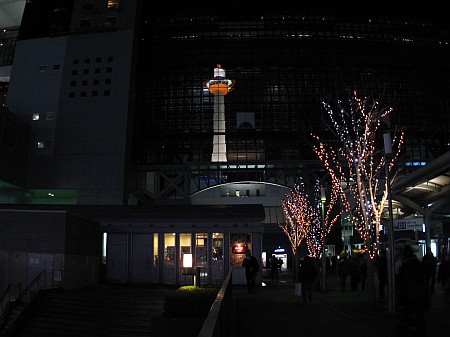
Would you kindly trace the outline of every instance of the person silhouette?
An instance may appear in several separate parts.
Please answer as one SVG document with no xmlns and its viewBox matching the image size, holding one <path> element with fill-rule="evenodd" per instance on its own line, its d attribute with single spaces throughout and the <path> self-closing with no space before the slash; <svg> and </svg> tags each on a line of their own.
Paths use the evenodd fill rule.
<svg viewBox="0 0 450 337">
<path fill-rule="evenodd" d="M 435 256 L 433 254 L 430 248 L 427 248 L 426 253 L 426 254 L 422 259 L 422 264 L 424 265 L 425 279 L 426 284 L 429 290 L 433 293 L 435 289 L 435 283 L 437 267 L 437 260 Z"/>
<path fill-rule="evenodd" d="M 430 306 L 430 300 L 428 290 L 425 281 L 425 274 L 423 265 L 418 259 L 409 245 L 405 245 L 403 252 L 403 260 L 397 276 L 398 305 L 399 311 L 397 326 L 397 336 L 425 336 L 426 331 L 426 327 L 424 315 L 424 311 L 428 310 Z"/>
<path fill-rule="evenodd" d="M 312 302 L 313 284 L 318 272 L 313 259 L 309 256 L 305 256 L 305 257 L 299 268 L 299 273 L 298 280 L 302 285 L 302 298 L 304 303 L 308 302 L 306 301 Z"/>
<path fill-rule="evenodd" d="M 243 261 L 242 265 L 245 269 L 245 273 L 247 284 L 247 289 L 249 294 L 253 294 L 255 292 L 256 284 L 256 276 L 259 271 L 259 264 L 256 258 L 248 251 L 247 250 L 246 255 L 246 256 Z"/>
</svg>

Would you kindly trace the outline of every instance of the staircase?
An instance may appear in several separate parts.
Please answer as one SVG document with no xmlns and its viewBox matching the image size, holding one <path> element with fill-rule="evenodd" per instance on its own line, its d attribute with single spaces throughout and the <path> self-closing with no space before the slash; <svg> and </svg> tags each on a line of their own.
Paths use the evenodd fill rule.
<svg viewBox="0 0 450 337">
<path fill-rule="evenodd" d="M 35 306 L 28 317 L 13 336 L 20 337 L 50 337 L 55 336 L 68 337 L 72 336 L 83 337 L 97 337 L 106 336 L 111 337 L 118 336 L 122 337 L 133 336 L 151 336 L 151 316 L 162 313 L 163 309 L 164 296 L 176 290 L 162 287 L 158 288 L 135 287 L 112 285 L 101 285 L 90 288 L 68 291 L 58 291 L 47 294 L 41 302 Z"/>
</svg>

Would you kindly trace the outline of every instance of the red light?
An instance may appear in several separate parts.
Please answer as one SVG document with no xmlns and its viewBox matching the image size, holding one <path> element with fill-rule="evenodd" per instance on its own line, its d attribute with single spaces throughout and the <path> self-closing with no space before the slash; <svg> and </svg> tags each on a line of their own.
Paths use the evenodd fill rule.
<svg viewBox="0 0 450 337">
<path fill-rule="evenodd" d="M 237 253 L 237 254 L 241 253 L 245 253 L 245 247 L 239 244 L 235 245 L 234 245 L 232 249 L 233 253 Z"/>
</svg>

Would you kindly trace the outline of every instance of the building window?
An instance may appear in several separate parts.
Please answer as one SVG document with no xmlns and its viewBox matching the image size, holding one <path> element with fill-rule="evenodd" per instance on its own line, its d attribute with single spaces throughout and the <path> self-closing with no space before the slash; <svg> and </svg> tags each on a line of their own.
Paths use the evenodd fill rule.
<svg viewBox="0 0 450 337">
<path fill-rule="evenodd" d="M 88 73 L 89 75 L 89 69 L 84 69 L 83 72 L 83 74 L 87 75 Z"/>
<path fill-rule="evenodd" d="M 99 81 L 100 80 L 96 79 L 94 80 L 93 81 L 94 86 L 95 85 L 99 85 Z"/>
<path fill-rule="evenodd" d="M 108 26 L 112 26 L 117 24 L 117 17 L 115 16 L 110 16 L 105 18 L 105 25 Z"/>
<path fill-rule="evenodd" d="M 38 141 L 37 144 L 37 148 L 40 149 L 46 148 L 45 147 L 45 141 Z"/>
<path fill-rule="evenodd" d="M 77 73 L 77 70 L 73 70 L 72 73 L 72 75 L 77 75 L 78 71 Z"/>
<path fill-rule="evenodd" d="M 71 87 L 76 86 L 76 81 L 71 81 L 70 84 L 70 86 L 73 86 Z"/>
<path fill-rule="evenodd" d="M 84 28 L 86 27 L 90 27 L 91 25 L 91 19 L 81 19 L 80 22 L 80 27 Z"/>
<path fill-rule="evenodd" d="M 82 10 L 92 11 L 94 8 L 94 3 L 92 2 L 85 2 L 87 3 L 83 3 L 82 6 Z"/>
<path fill-rule="evenodd" d="M 45 65 L 39 65 L 38 69 L 40 73 L 41 72 L 45 72 L 47 70 L 47 66 Z"/>
<path fill-rule="evenodd" d="M 120 0 L 108 0 L 107 7 L 110 8 L 115 8 L 115 9 L 119 8 L 119 6 Z"/>
<path fill-rule="evenodd" d="M 86 97 L 86 91 L 85 93 L 84 91 L 80 93 L 81 98 L 82 97 Z"/>
<path fill-rule="evenodd" d="M 87 57 L 84 61 L 85 64 L 89 64 L 90 63 L 90 59 L 88 58 Z"/>
<path fill-rule="evenodd" d="M 71 98 L 75 97 L 75 93 L 74 92 L 70 92 L 69 95 L 70 99 Z"/>
<path fill-rule="evenodd" d="M 110 96 L 110 90 L 105 90 L 104 92 L 104 96 Z"/>
<path fill-rule="evenodd" d="M 110 56 L 107 58 L 107 62 L 113 62 L 113 58 L 114 57 Z"/>
<path fill-rule="evenodd" d="M 92 96 L 96 97 L 97 95 L 98 97 L 98 91 L 93 91 L 92 94 Z"/>
<path fill-rule="evenodd" d="M 54 120 L 54 114 L 56 113 L 52 112 L 47 112 L 46 115 L 46 120 Z"/>
<path fill-rule="evenodd" d="M 109 67 L 106 69 L 106 73 L 112 73 L 112 69 L 113 68 Z"/>
<path fill-rule="evenodd" d="M 76 64 L 79 64 L 79 60 L 78 59 L 74 59 L 73 62 L 74 66 Z"/>
<path fill-rule="evenodd" d="M 53 70 L 59 70 L 60 68 L 60 64 L 57 64 L 53 65 Z"/>
<path fill-rule="evenodd" d="M 88 83 L 88 81 L 87 80 L 83 80 L 82 82 L 82 86 L 86 86 Z"/>
<path fill-rule="evenodd" d="M 38 113 L 33 113 L 32 116 L 32 120 L 34 121 L 38 121 L 40 118 L 40 114 Z"/>
<path fill-rule="evenodd" d="M 101 69 L 99 68 L 95 68 L 94 71 L 95 74 L 99 74 L 101 71 Z"/>
<path fill-rule="evenodd" d="M 111 84 L 111 80 L 112 79 L 109 78 L 105 79 L 105 84 Z"/>
<path fill-rule="evenodd" d="M 97 57 L 96 59 L 96 63 L 101 63 L 102 62 L 102 58 L 101 57 Z"/>
</svg>

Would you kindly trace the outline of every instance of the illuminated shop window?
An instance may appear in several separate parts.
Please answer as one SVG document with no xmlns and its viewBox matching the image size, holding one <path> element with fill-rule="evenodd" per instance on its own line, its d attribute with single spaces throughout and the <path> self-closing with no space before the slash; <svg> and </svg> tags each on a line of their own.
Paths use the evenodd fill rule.
<svg viewBox="0 0 450 337">
<path fill-rule="evenodd" d="M 159 236 L 158 233 L 154 233 L 153 236 L 153 250 L 154 262 L 154 266 L 158 266 L 158 241 Z"/>
<path fill-rule="evenodd" d="M 164 233 L 164 266 L 167 267 L 174 267 L 175 265 L 175 233 Z"/>
<path fill-rule="evenodd" d="M 191 234 L 189 233 L 180 233 L 179 235 L 180 241 L 180 245 L 181 259 L 182 261 L 182 255 L 191 253 Z"/>
<path fill-rule="evenodd" d="M 206 267 L 207 265 L 207 252 L 208 244 L 207 246 L 208 239 L 208 235 L 205 233 L 197 233 L 196 236 L 196 266 L 199 267 Z"/>
<path fill-rule="evenodd" d="M 246 252 L 252 252 L 251 235 L 247 233 L 231 233 L 230 236 L 231 255 L 230 260 L 230 266 L 241 266 Z"/>
<path fill-rule="evenodd" d="M 224 237 L 223 233 L 213 233 L 213 261 L 222 261 L 223 259 L 223 243 Z"/>
</svg>

